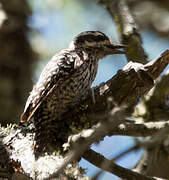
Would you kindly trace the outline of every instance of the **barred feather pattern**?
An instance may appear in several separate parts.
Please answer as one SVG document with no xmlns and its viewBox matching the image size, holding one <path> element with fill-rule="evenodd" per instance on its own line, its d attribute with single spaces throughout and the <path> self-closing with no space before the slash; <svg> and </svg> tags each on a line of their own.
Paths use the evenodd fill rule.
<svg viewBox="0 0 169 180">
<path fill-rule="evenodd" d="M 95 78 L 97 72 L 98 60 L 98 56 L 82 51 L 67 50 L 63 50 L 52 58 L 41 73 L 39 80 L 31 92 L 26 104 L 24 114 L 22 115 L 23 121 L 32 117 L 34 118 L 35 131 L 36 151 L 50 151 L 45 148 L 49 148 L 51 144 L 55 144 L 55 145 L 59 143 L 59 139 L 58 135 L 54 135 L 61 129 L 62 124 L 59 120 L 61 119 L 61 115 L 67 111 L 69 107 L 79 102 L 79 101 L 87 92 Z M 65 126 L 65 124 L 62 125 Z"/>
<path fill-rule="evenodd" d="M 86 96 L 86 94 L 90 88 L 92 83 L 94 80 L 97 72 L 99 59 L 100 59 L 107 55 L 116 54 L 123 54 L 126 52 L 119 50 L 126 47 L 122 45 L 115 45 L 111 42 L 107 36 L 102 33 L 98 31 L 87 31 L 79 34 L 70 45 L 68 49 L 63 50 L 52 58 L 45 67 L 41 74 L 39 79 L 37 83 L 33 88 L 28 99 L 23 113 L 21 117 L 21 122 L 27 122 L 32 118 L 35 128 L 35 155 L 39 157 L 39 153 L 48 152 L 55 150 L 59 147 L 58 150 L 62 149 L 63 144 L 70 133 L 66 134 L 65 135 L 66 131 L 71 131 L 71 128 L 69 127 L 70 123 L 61 120 L 64 113 L 68 112 L 69 108 L 74 105 L 80 102 L 80 98 L 81 99 Z"/>
</svg>

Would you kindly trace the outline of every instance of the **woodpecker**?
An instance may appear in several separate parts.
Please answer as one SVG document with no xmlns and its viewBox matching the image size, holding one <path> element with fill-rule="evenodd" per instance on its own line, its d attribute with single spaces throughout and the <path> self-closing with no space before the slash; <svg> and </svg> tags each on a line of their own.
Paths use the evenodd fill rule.
<svg viewBox="0 0 169 180">
<path fill-rule="evenodd" d="M 43 152 L 48 151 L 49 144 L 54 144 L 60 146 L 62 145 L 59 135 L 65 123 L 61 121 L 62 115 L 68 111 L 69 107 L 74 105 L 78 103 L 81 98 L 86 96 L 86 94 L 90 88 L 92 83 L 95 79 L 98 67 L 98 61 L 104 57 L 108 55 L 119 54 L 125 54 L 125 45 L 117 45 L 113 44 L 105 34 L 101 32 L 97 31 L 85 31 L 76 36 L 68 48 L 61 51 L 52 57 L 43 70 L 38 81 L 31 92 L 27 100 L 24 111 L 21 116 L 21 122 L 23 123 L 28 122 L 31 118 L 35 127 L 35 140 L 36 144 L 35 149 L 38 152 Z"/>
</svg>

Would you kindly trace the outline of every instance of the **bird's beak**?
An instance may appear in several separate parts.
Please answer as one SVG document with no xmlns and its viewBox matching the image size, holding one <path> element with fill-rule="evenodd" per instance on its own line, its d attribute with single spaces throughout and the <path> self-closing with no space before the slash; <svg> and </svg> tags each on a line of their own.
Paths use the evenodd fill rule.
<svg viewBox="0 0 169 180">
<path fill-rule="evenodd" d="M 123 45 L 117 45 L 110 43 L 112 44 L 106 45 L 107 49 L 107 51 L 111 54 L 126 54 L 126 52 L 127 46 Z"/>
</svg>

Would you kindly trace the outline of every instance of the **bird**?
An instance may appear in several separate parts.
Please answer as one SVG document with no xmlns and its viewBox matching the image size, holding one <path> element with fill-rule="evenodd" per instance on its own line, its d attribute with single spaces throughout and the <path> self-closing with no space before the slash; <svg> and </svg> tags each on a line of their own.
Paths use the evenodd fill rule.
<svg viewBox="0 0 169 180">
<path fill-rule="evenodd" d="M 62 50 L 58 53 L 54 55 L 44 68 L 39 78 L 38 82 L 34 85 L 32 90 L 26 102 L 25 106 L 24 111 L 21 116 L 21 123 L 28 123 L 32 118 L 35 128 L 35 143 L 36 141 L 35 149 L 37 153 L 45 152 L 49 151 L 50 144 L 56 144 L 60 147 L 63 143 L 61 140 L 65 134 L 59 135 L 60 131 L 65 125 L 62 119 L 62 115 L 68 111 L 69 107 L 74 105 L 80 102 L 80 100 L 86 96 L 95 78 L 97 73 L 98 65 L 99 60 L 108 55 L 119 54 L 124 54 L 127 52 L 125 50 L 126 46 L 121 44 L 113 44 L 110 40 L 107 35 L 99 31 L 85 31 L 77 35 L 70 44 L 68 48 Z"/>
</svg>

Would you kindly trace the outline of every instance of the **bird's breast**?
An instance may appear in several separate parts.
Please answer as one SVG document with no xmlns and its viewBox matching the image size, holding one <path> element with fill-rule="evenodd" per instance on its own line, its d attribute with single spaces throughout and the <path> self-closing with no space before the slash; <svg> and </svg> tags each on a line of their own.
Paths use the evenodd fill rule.
<svg viewBox="0 0 169 180">
<path fill-rule="evenodd" d="M 92 60 L 94 61 L 84 63 L 83 65 L 74 71 L 71 75 L 64 79 L 60 79 L 60 83 L 59 84 L 54 90 L 55 92 L 50 95 L 48 99 L 48 108 L 52 110 L 50 111 L 61 111 L 61 109 L 66 109 L 65 107 L 68 105 L 72 105 L 77 103 L 80 99 L 85 97 L 88 92 L 88 91 L 91 86 L 91 85 L 95 78 L 97 72 L 98 64 L 96 60 Z"/>
</svg>

